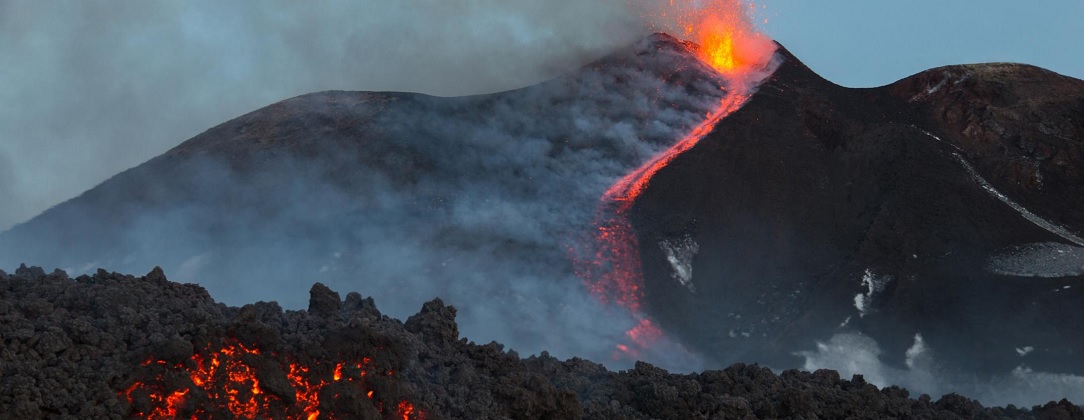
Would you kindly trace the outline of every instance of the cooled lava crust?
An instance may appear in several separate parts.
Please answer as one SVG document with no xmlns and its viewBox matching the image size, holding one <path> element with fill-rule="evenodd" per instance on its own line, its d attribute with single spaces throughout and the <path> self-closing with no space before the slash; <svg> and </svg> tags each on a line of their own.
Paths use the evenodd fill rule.
<svg viewBox="0 0 1084 420">
<path fill-rule="evenodd" d="M 524 358 L 496 343 L 479 345 L 459 337 L 455 309 L 435 298 L 404 323 L 381 314 L 372 300 L 352 291 L 346 298 L 318 283 L 310 289 L 308 310 L 284 311 L 273 301 L 230 307 L 216 302 L 198 285 L 172 283 L 158 267 L 142 278 L 103 271 L 70 280 L 63 272 L 46 273 L 39 267 L 20 267 L 12 276 L 0 271 L 0 418 L 237 418 L 238 409 L 265 404 L 270 411 L 258 411 L 258 418 L 305 418 L 316 409 L 319 418 L 396 419 L 513 419 L 868 418 L 974 418 L 1083 419 L 1084 410 L 1065 400 L 1027 409 L 986 407 L 954 393 L 935 400 L 926 395 L 910 399 L 907 391 L 896 387 L 880 389 L 865 382 L 860 375 L 844 380 L 834 371 L 803 372 L 792 370 L 777 375 L 762 366 L 737 364 L 721 370 L 679 376 L 642 362 L 628 371 L 610 372 L 601 365 L 578 358 L 562 361 L 545 354 Z M 217 354 L 238 369 L 204 377 L 189 374 Z M 304 384 L 324 384 L 315 395 L 304 396 L 288 365 L 304 365 Z M 237 359 L 222 357 L 224 348 L 246 349 Z M 360 360 L 363 371 L 343 361 Z M 196 380 L 214 385 L 200 388 Z"/>
</svg>

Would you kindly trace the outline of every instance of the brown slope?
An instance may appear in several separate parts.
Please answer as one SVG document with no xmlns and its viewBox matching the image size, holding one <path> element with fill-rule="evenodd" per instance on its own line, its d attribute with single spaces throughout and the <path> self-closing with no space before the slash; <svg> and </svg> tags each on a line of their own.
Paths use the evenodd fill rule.
<svg viewBox="0 0 1084 420">
<path fill-rule="evenodd" d="M 1084 223 L 1084 212 L 1066 212 L 1062 209 L 1084 207 L 1084 159 L 1082 155 L 1084 130 L 1084 81 L 1032 66 L 1012 63 L 950 66 L 928 70 L 885 87 L 894 96 L 907 99 L 933 128 L 945 134 L 945 139 L 965 150 L 968 158 L 990 182 L 1028 208 L 1064 225 L 1076 227 L 1078 234 Z"/>
</svg>

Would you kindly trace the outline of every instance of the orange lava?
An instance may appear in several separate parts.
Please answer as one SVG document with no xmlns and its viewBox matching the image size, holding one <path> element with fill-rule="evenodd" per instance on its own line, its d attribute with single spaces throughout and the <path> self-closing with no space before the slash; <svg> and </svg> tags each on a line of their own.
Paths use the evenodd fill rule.
<svg viewBox="0 0 1084 420">
<path fill-rule="evenodd" d="M 738 92 L 728 92 L 716 109 L 706 116 L 705 120 L 693 128 L 691 132 L 668 149 L 653 157 L 646 163 L 620 179 L 604 193 L 602 200 L 619 203 L 617 211 L 623 213 L 628 211 L 637 197 L 646 189 L 652 177 L 660 170 L 671 162 L 674 158 L 695 146 L 702 138 L 712 131 L 717 123 L 724 117 L 740 108 L 749 96 Z"/>
<path fill-rule="evenodd" d="M 756 30 L 751 17 L 756 8 L 755 3 L 738 0 L 698 0 L 700 1 L 669 2 L 669 6 L 647 11 L 644 16 L 655 29 L 666 31 L 676 30 L 682 37 L 699 45 L 697 52 L 700 59 L 725 76 L 734 77 L 742 77 L 765 67 L 770 60 L 775 47 L 771 39 Z"/>
<path fill-rule="evenodd" d="M 645 349 L 662 336 L 662 331 L 642 313 L 644 286 L 638 239 L 629 219 L 629 213 L 636 200 L 651 182 L 656 173 L 669 164 L 678 156 L 689 150 L 714 129 L 718 122 L 741 107 L 751 97 L 748 88 L 755 74 L 767 68 L 776 48 L 770 39 L 756 31 L 751 23 L 749 11 L 756 6 L 749 2 L 747 10 L 739 0 L 703 0 L 678 4 L 671 0 L 670 7 L 648 13 L 648 18 L 656 28 L 679 28 L 684 37 L 694 42 L 691 47 L 700 60 L 721 74 L 727 82 L 722 88 L 726 94 L 717 107 L 686 135 L 669 148 L 618 180 L 602 196 L 595 222 L 595 254 L 588 260 L 577 261 L 577 273 L 583 278 L 589 291 L 603 302 L 617 304 L 630 310 L 638 318 L 638 323 L 626 333 L 629 343 L 618 344 L 616 356 L 638 357 L 638 349 Z"/>
<path fill-rule="evenodd" d="M 626 333 L 634 348 L 627 345 L 618 345 L 615 359 L 623 355 L 633 358 L 637 357 L 640 349 L 646 348 L 663 335 L 661 330 L 641 314 L 644 291 L 638 239 L 629 220 L 629 213 L 635 201 L 647 187 L 654 175 L 679 155 L 695 146 L 703 137 L 710 133 L 721 119 L 738 109 L 748 99 L 747 95 L 729 92 L 722 100 L 719 106 L 687 135 L 668 149 L 652 158 L 646 163 L 623 177 L 610 187 L 603 196 L 599 214 L 609 214 L 596 220 L 597 230 L 596 238 L 597 244 L 595 258 L 586 265 L 580 264 L 579 272 L 592 294 L 604 302 L 615 302 L 641 317 L 638 324 Z"/>
<path fill-rule="evenodd" d="M 402 420 L 411 420 L 411 418 L 423 418 L 420 413 L 416 413 L 416 410 L 414 406 L 408 402 L 404 401 L 399 403 L 397 408 L 397 412 Z"/>
<path fill-rule="evenodd" d="M 642 348 L 646 348 L 651 343 L 658 339 L 662 336 L 662 331 L 657 327 L 648 319 L 642 319 L 638 324 L 628 331 L 626 333 L 630 340 Z"/>
<path fill-rule="evenodd" d="M 595 238 L 599 245 L 592 261 L 580 266 L 579 273 L 586 281 L 588 289 L 597 297 L 605 302 L 614 302 L 636 313 L 640 312 L 643 293 L 643 283 L 638 240 L 629 221 L 629 213 L 634 202 L 647 187 L 655 174 L 670 163 L 674 158 L 695 146 L 704 136 L 711 132 L 720 120 L 739 108 L 748 99 L 747 95 L 730 91 L 721 101 L 719 106 L 687 135 L 668 149 L 653 157 L 647 162 L 621 178 L 606 191 L 601 199 L 601 214 L 607 216 L 596 219 L 597 232 Z"/>
<path fill-rule="evenodd" d="M 247 348 L 239 343 L 232 343 L 204 356 L 197 354 L 192 357 L 195 367 L 188 372 L 192 383 L 204 390 L 210 400 L 224 402 L 231 413 L 238 417 L 255 418 L 259 413 L 268 411 L 268 398 L 261 397 L 262 391 L 254 369 L 249 366 L 248 355 L 260 355 L 259 350 Z M 224 376 L 224 381 L 215 381 Z"/>
<path fill-rule="evenodd" d="M 663 332 L 648 318 L 641 318 L 637 324 L 626 332 L 625 336 L 629 339 L 629 344 L 616 344 L 616 350 L 613 354 L 614 360 L 620 360 L 626 358 L 635 358 L 639 356 L 640 350 L 648 348 L 657 340 L 663 336 Z"/>
<path fill-rule="evenodd" d="M 314 420 L 320 418 L 321 396 L 338 397 L 338 395 L 325 395 L 324 388 L 332 383 L 342 381 L 357 383 L 357 393 L 364 392 L 368 399 L 374 400 L 374 393 L 364 382 L 373 360 L 367 357 L 351 362 L 337 362 L 329 375 L 315 372 L 328 372 L 319 365 L 309 366 L 293 361 L 280 362 L 276 356 L 262 354 L 257 348 L 250 348 L 231 339 L 216 350 L 209 348 L 192 356 L 188 362 L 172 366 L 167 361 L 148 359 L 142 366 L 157 365 L 181 374 L 171 376 L 187 378 L 187 383 L 172 390 L 166 388 L 167 373 L 160 372 L 155 375 L 154 380 L 146 382 L 136 381 L 120 393 L 132 405 L 138 394 L 145 395 L 153 409 L 147 412 L 133 412 L 135 416 L 154 419 L 180 418 L 187 416 L 194 419 L 207 417 L 211 411 L 227 410 L 234 418 L 278 418 Z M 255 366 L 261 366 L 265 369 L 279 368 L 293 390 L 293 401 L 268 392 L 262 386 Z M 407 420 L 423 418 L 423 413 L 407 401 L 401 401 L 395 415 Z M 199 394 L 201 404 L 193 404 L 185 410 L 188 399 Z M 374 406 L 383 408 L 383 402 L 373 400 Z M 275 372 L 261 372 L 273 376 Z"/>
<path fill-rule="evenodd" d="M 164 390 L 160 387 L 153 387 L 149 389 L 148 398 L 154 407 L 150 412 L 144 413 L 137 413 L 142 417 L 148 419 L 173 419 L 177 417 L 179 409 L 185 402 L 185 399 L 189 392 L 188 388 L 184 390 L 173 391 L 166 395 Z M 134 400 L 133 394 L 141 388 L 148 388 L 144 384 L 138 382 L 131 384 L 122 394 L 130 401 Z"/>
</svg>

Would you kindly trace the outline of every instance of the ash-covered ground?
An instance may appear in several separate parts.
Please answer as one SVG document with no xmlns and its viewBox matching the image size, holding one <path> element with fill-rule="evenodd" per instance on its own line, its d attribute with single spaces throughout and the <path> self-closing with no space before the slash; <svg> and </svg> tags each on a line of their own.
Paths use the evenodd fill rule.
<svg viewBox="0 0 1084 420">
<path fill-rule="evenodd" d="M 372 300 L 354 291 L 344 297 L 318 283 L 311 287 L 308 310 L 284 311 L 276 302 L 259 302 L 238 308 L 215 302 L 199 285 L 172 283 L 156 268 L 142 278 L 104 271 L 72 279 L 59 269 L 48 275 L 40 268 L 22 266 L 12 274 L 0 272 L 0 418 L 237 417 L 241 412 L 269 418 L 303 418 L 318 411 L 320 418 L 513 418 L 517 419 L 570 418 L 1013 418 L 1084 419 L 1084 410 L 1064 400 L 1026 409 L 1013 407 L 989 408 L 956 393 L 934 399 L 927 395 L 913 396 L 899 387 L 876 388 L 858 375 L 846 380 L 832 370 L 774 372 L 761 366 L 737 364 L 723 370 L 674 375 L 644 362 L 627 371 L 611 372 L 598 363 L 577 358 L 562 361 L 545 354 L 523 358 L 496 342 L 480 345 L 459 336 L 455 309 L 434 298 L 404 322 L 382 315 Z"/>
</svg>

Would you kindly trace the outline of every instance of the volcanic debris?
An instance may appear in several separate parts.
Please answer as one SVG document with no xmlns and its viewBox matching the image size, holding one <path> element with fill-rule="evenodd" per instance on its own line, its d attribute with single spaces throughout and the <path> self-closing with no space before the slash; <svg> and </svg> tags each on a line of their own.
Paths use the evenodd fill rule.
<svg viewBox="0 0 1084 420">
<path fill-rule="evenodd" d="M 14 274 L 0 273 L 0 418 L 244 417 L 301 418 L 311 416 L 420 419 L 461 418 L 565 419 L 570 418 L 642 419 L 653 418 L 1003 418 L 1084 419 L 1084 410 L 1065 400 L 1027 409 L 1014 407 L 990 408 L 954 393 L 934 401 L 928 394 L 913 398 L 899 387 L 876 388 L 857 375 L 848 380 L 831 370 L 774 372 L 762 366 L 737 364 L 723 370 L 676 375 L 642 362 L 629 371 L 611 372 L 600 364 L 577 358 L 561 361 L 545 353 L 525 358 L 495 342 L 480 345 L 458 336 L 456 309 L 435 298 L 404 323 L 380 313 L 372 300 L 352 291 L 342 301 L 337 293 L 318 283 L 311 288 L 309 310 L 285 311 L 275 302 L 259 302 L 238 308 L 216 303 L 200 285 L 170 283 L 158 267 L 142 278 L 102 270 L 72 279 L 60 269 L 48 274 L 42 268 L 21 266 Z"/>
</svg>

